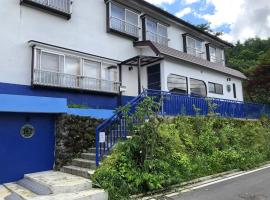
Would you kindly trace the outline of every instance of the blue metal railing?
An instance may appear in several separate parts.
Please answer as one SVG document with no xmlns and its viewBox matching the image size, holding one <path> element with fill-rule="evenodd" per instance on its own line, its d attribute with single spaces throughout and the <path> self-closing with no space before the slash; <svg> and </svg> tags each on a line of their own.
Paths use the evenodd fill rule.
<svg viewBox="0 0 270 200">
<path fill-rule="evenodd" d="M 128 134 L 128 123 L 122 111 L 117 111 L 112 117 L 105 121 L 96 128 L 96 165 L 99 166 L 99 163 L 104 155 L 107 155 L 116 143 L 120 140 L 126 139 Z M 145 89 L 140 95 L 129 102 L 129 110 L 128 114 L 130 115 L 134 113 L 135 111 L 136 106 L 145 98 L 146 94 L 147 94 Z M 100 134 L 101 132 L 105 133 L 105 141 L 104 143 L 100 143 Z"/>
<path fill-rule="evenodd" d="M 264 115 L 270 116 L 270 106 L 262 104 L 246 103 L 242 102 L 223 99 L 208 98 L 196 97 L 188 95 L 184 95 L 168 92 L 156 90 L 144 90 L 142 94 L 132 100 L 129 104 L 130 105 L 128 114 L 130 115 L 134 113 L 138 104 L 147 96 L 152 97 L 154 100 L 159 102 L 161 107 L 157 114 L 167 116 L 173 116 L 184 115 L 188 116 L 201 115 L 206 115 L 212 112 L 218 116 L 223 117 L 236 118 L 257 119 Z M 118 111 L 109 119 L 105 121 L 96 128 L 96 165 L 98 166 L 103 156 L 108 154 L 113 147 L 119 140 L 126 139 L 128 133 L 127 118 L 126 120 L 122 111 Z M 100 134 L 101 132 L 105 133 L 105 142 L 100 143 Z"/>
</svg>

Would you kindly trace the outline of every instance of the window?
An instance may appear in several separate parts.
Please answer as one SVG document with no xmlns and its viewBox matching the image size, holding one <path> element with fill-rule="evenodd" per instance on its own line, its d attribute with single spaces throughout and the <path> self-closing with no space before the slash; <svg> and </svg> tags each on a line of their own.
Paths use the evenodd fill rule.
<svg viewBox="0 0 270 200">
<path fill-rule="evenodd" d="M 149 40 L 163 45 L 168 46 L 168 41 L 169 41 L 168 37 L 167 26 L 161 24 L 155 21 L 151 20 L 147 18 L 145 20 L 145 28 L 146 26 L 145 34 L 146 40 Z"/>
<path fill-rule="evenodd" d="M 201 41 L 188 36 L 187 37 L 187 53 L 195 56 L 201 58 L 205 58 L 205 51 L 203 47 L 203 42 Z"/>
<path fill-rule="evenodd" d="M 223 50 L 219 49 L 220 48 L 212 47 L 210 45 L 209 49 L 210 53 L 209 51 L 210 55 L 210 61 L 213 62 L 218 63 L 225 64 L 224 61 L 224 57 Z"/>
<path fill-rule="evenodd" d="M 209 82 L 208 84 L 209 90 L 210 93 L 221 94 L 222 96 L 223 92 L 223 85 L 221 84 L 213 83 Z"/>
<path fill-rule="evenodd" d="M 40 49 L 39 47 L 35 47 L 34 56 L 33 85 L 41 85 L 48 86 L 69 88 L 89 90 L 94 91 L 101 91 L 114 93 L 118 93 L 120 84 L 118 81 L 118 68 L 115 63 L 111 63 L 104 60 L 99 60 L 99 58 L 94 58 L 94 59 L 79 55 L 70 53 L 63 53 L 55 51 Z"/>
<path fill-rule="evenodd" d="M 110 2 L 109 5 L 110 12 L 109 19 L 110 29 L 113 30 L 126 34 L 133 37 L 138 38 L 139 36 L 139 16 L 137 13 L 130 10 L 120 5 Z"/>
<path fill-rule="evenodd" d="M 200 80 L 194 79 L 191 78 L 190 81 L 190 87 L 191 95 L 199 96 L 204 97 L 208 96 L 207 95 L 206 85 L 205 82 Z"/>
<path fill-rule="evenodd" d="M 236 90 L 236 86 L 234 82 L 233 85 L 233 90 L 234 98 L 237 98 Z"/>
<path fill-rule="evenodd" d="M 167 85 L 168 89 L 170 92 L 186 94 L 188 93 L 187 81 L 187 77 L 177 75 L 173 74 L 170 74 L 167 79 Z"/>
<path fill-rule="evenodd" d="M 66 18 L 69 19 L 71 18 L 72 10 L 72 1 L 70 0 L 21 0 L 21 4 L 26 5 L 28 5 L 36 7 L 45 11 L 53 13 Z"/>
</svg>

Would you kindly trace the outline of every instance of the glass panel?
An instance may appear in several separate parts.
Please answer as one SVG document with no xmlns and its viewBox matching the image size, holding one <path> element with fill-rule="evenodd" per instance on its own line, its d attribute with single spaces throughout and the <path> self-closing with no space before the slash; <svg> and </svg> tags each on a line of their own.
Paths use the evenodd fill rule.
<svg viewBox="0 0 270 200">
<path fill-rule="evenodd" d="M 223 85 L 219 84 L 216 84 L 215 87 L 216 93 L 219 94 L 223 94 Z"/>
<path fill-rule="evenodd" d="M 154 22 L 148 19 L 146 21 L 146 27 L 147 31 L 154 33 L 157 33 L 157 24 Z"/>
<path fill-rule="evenodd" d="M 167 79 L 167 83 L 169 91 L 172 92 L 179 93 L 183 93 L 187 94 L 188 91 L 187 86 L 187 77 L 180 76 L 178 75 L 170 74 Z"/>
<path fill-rule="evenodd" d="M 126 22 L 133 24 L 133 25 L 138 26 L 138 14 L 135 13 L 128 10 L 126 10 Z"/>
<path fill-rule="evenodd" d="M 210 83 L 208 84 L 209 88 L 209 92 L 214 93 L 215 93 L 215 84 L 214 83 Z"/>
<path fill-rule="evenodd" d="M 167 27 L 163 25 L 159 24 L 158 25 L 158 34 L 162 36 L 167 37 Z"/>
<path fill-rule="evenodd" d="M 101 63 L 97 62 L 90 61 L 88 60 L 84 60 L 83 73 L 83 75 L 89 77 L 97 79 L 100 79 L 100 71 Z"/>
<path fill-rule="evenodd" d="M 65 59 L 65 63 L 64 72 L 67 74 L 76 75 L 80 75 L 80 59 L 73 57 L 66 56 Z"/>
<path fill-rule="evenodd" d="M 111 16 L 116 17 L 116 18 L 124 20 L 125 18 L 125 9 L 112 3 L 111 6 Z"/>
<path fill-rule="evenodd" d="M 205 97 L 207 94 L 206 90 L 206 86 L 204 82 L 200 80 L 192 79 L 190 79 L 190 85 L 191 95 L 193 95 Z"/>
<path fill-rule="evenodd" d="M 222 60 L 222 50 L 220 49 L 216 49 L 216 58 L 218 62 L 222 62 L 223 58 Z"/>
<path fill-rule="evenodd" d="M 84 60 L 83 70 L 83 74 L 84 76 L 82 80 L 82 84 L 84 88 L 89 89 L 96 90 L 100 90 L 101 88 L 100 73 L 101 67 L 101 63 L 97 62 L 90 61 L 88 60 Z"/>
<path fill-rule="evenodd" d="M 59 58 L 60 56 L 56 54 L 46 52 L 42 52 L 41 57 L 41 69 L 54 72 L 59 72 L 60 70 L 60 60 Z"/>
</svg>

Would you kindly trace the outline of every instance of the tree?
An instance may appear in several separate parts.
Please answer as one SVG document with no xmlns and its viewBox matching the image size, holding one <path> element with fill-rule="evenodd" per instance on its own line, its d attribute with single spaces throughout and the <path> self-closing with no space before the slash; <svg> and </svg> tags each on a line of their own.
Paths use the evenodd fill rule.
<svg viewBox="0 0 270 200">
<path fill-rule="evenodd" d="M 209 23 L 205 23 L 197 25 L 197 28 L 201 29 L 203 31 L 207 32 L 211 34 L 213 34 L 213 35 L 218 37 L 223 35 L 225 33 L 221 32 L 216 32 L 212 30 L 210 26 L 212 25 Z"/>
<path fill-rule="evenodd" d="M 249 97 L 253 102 L 270 104 L 270 50 L 268 50 L 265 54 L 260 57 L 258 66 L 248 72 L 248 74 L 249 80 L 247 81 L 246 88 L 247 93 Z"/>
</svg>

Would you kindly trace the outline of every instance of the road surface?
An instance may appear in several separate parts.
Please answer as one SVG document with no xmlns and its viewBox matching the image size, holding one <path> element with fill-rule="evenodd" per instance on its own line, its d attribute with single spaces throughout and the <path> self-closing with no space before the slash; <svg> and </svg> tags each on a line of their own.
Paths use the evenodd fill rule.
<svg viewBox="0 0 270 200">
<path fill-rule="evenodd" d="M 179 195 L 168 198 L 174 200 L 270 200 L 270 167 L 250 174 L 245 175 L 235 178 L 222 182 L 218 183 L 196 190 L 189 192 L 183 193 Z"/>
</svg>

